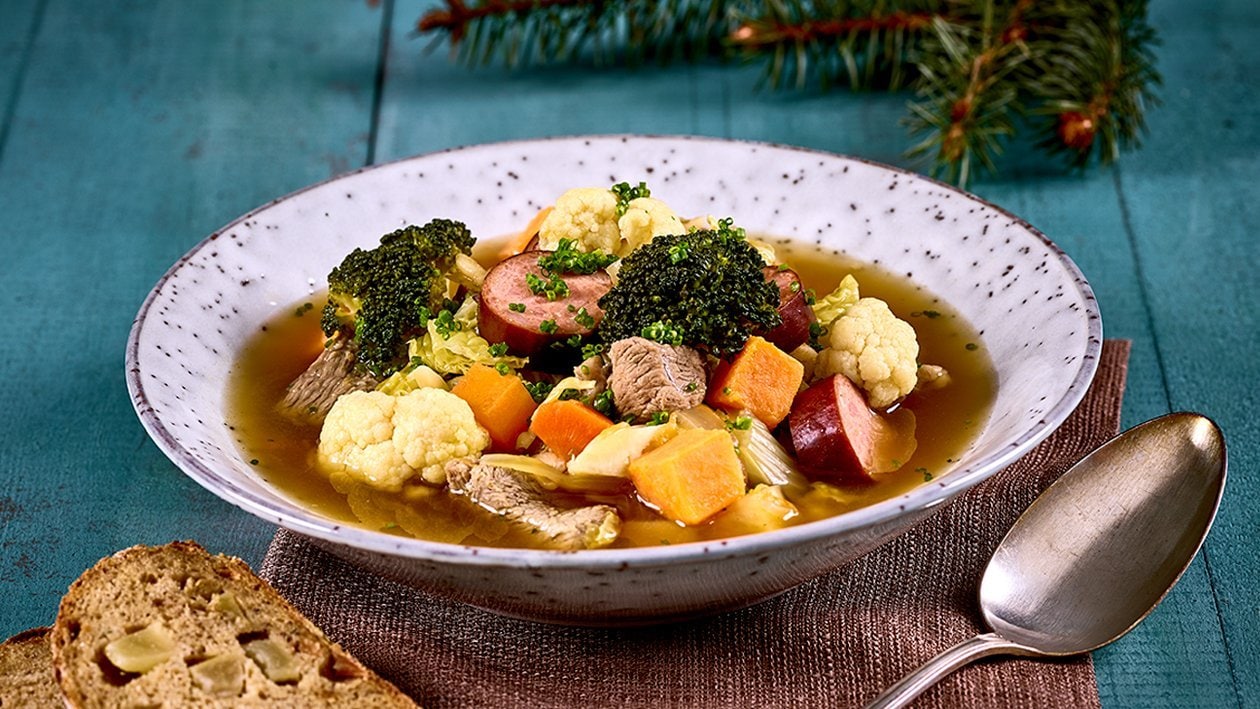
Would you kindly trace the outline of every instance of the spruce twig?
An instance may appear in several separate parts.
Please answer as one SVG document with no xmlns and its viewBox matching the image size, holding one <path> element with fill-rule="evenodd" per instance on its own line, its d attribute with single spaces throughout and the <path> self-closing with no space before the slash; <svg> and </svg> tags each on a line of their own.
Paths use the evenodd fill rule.
<svg viewBox="0 0 1260 709">
<path fill-rule="evenodd" d="M 1022 110 L 1017 82 L 1009 79 L 1029 57 L 1025 14 L 1032 4 L 1032 0 L 1019 0 L 1008 8 L 999 9 L 993 0 L 981 2 L 979 17 L 949 21 L 938 18 L 933 24 L 933 34 L 924 43 L 916 101 L 910 104 L 911 116 L 908 121 L 912 133 L 927 133 L 927 137 L 910 149 L 910 156 L 930 155 L 934 158 L 932 172 L 965 186 L 978 166 L 990 171 L 995 169 L 994 158 L 1002 152 L 1004 140 L 1015 133 L 1015 118 Z"/>
<path fill-rule="evenodd" d="M 1077 166 L 1114 161 L 1123 149 L 1136 147 L 1145 128 L 1145 109 L 1158 103 L 1154 91 L 1160 82 L 1152 50 L 1158 39 L 1146 21 L 1148 0 L 705 0 L 444 0 L 445 6 L 428 12 L 417 25 L 421 34 L 445 34 L 461 61 L 481 65 L 498 59 L 510 67 L 591 59 L 597 63 L 690 60 L 733 53 L 765 64 L 764 81 L 775 87 L 914 88 L 906 123 L 919 139 L 908 154 L 929 158 L 932 173 L 964 185 L 980 171 L 995 171 L 996 159 L 1019 128 L 1030 127 L 1040 135 L 1039 147 Z"/>
<path fill-rule="evenodd" d="M 768 57 L 766 76 L 772 86 L 783 87 L 785 77 L 792 77 L 795 88 L 803 88 L 814 80 L 824 89 L 839 85 L 855 89 L 882 88 L 893 90 L 904 87 L 916 72 L 907 68 L 920 37 L 944 11 L 943 3 L 932 0 L 899 3 L 897 8 L 879 0 L 766 0 L 759 4 L 757 13 L 736 12 L 734 18 L 737 25 L 728 38 L 728 44 L 749 58 Z"/>
</svg>

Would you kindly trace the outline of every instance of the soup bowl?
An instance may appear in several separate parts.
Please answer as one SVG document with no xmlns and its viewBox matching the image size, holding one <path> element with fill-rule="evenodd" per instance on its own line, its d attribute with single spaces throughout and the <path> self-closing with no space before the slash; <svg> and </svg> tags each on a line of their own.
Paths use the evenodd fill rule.
<svg viewBox="0 0 1260 709">
<path fill-rule="evenodd" d="M 663 622 L 746 607 L 836 568 L 912 527 L 952 498 L 1005 467 L 1051 433 L 1079 403 L 1093 375 L 1101 347 L 1101 322 L 1092 290 L 1076 266 L 1051 241 L 1019 218 L 962 191 L 909 172 L 848 157 L 791 147 L 700 138 L 629 136 L 595 136 L 480 145 L 424 155 L 364 169 L 312 186 L 258 208 L 209 235 L 171 267 L 144 301 L 130 334 L 125 375 L 137 415 L 156 444 L 180 469 L 214 494 L 253 514 L 297 533 L 339 557 L 398 582 L 502 614 L 539 621 L 592 625 L 621 625 Z M 227 411 L 227 390 L 235 356 L 264 323 L 295 301 L 322 289 L 328 273 L 352 247 L 372 247 L 382 233 L 437 217 L 460 219 L 479 237 L 511 233 L 567 188 L 645 180 L 681 214 L 730 215 L 751 232 L 780 235 L 807 249 L 841 252 L 896 272 L 950 305 L 975 327 L 996 372 L 997 390 L 990 416 L 952 467 L 904 494 L 854 511 L 784 529 L 713 541 L 654 547 L 567 552 L 463 546 L 401 537 L 354 526 L 307 509 L 271 484 L 246 459 Z"/>
</svg>

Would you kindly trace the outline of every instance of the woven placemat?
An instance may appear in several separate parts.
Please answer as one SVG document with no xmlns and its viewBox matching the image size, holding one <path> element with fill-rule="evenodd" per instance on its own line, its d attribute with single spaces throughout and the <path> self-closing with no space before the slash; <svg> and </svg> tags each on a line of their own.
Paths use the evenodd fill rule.
<svg viewBox="0 0 1260 709">
<path fill-rule="evenodd" d="M 1056 433 L 1015 464 L 969 492 L 918 527 L 859 560 L 755 607 L 705 620 L 633 630 L 583 629 L 536 624 L 504 618 L 401 586 L 356 569 L 283 529 L 278 532 L 264 561 L 262 575 L 335 640 L 427 707 L 792 707 L 859 706 L 937 652 L 982 630 L 977 601 L 978 580 L 996 544 L 1027 505 L 1074 462 L 1118 432 L 1129 349 L 1128 341 L 1106 341 L 1093 385 L 1081 405 Z M 1000 660 L 979 662 L 956 673 L 922 696 L 917 707 L 1098 707 L 1099 701 L 1089 656 L 1063 661 Z"/>
</svg>

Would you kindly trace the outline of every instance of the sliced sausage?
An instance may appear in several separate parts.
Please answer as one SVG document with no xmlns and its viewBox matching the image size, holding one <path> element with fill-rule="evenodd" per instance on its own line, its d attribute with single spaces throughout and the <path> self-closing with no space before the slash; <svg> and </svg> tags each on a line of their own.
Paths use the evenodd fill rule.
<svg viewBox="0 0 1260 709">
<path fill-rule="evenodd" d="M 529 273 L 544 279 L 550 276 L 538 266 L 539 258 L 553 252 L 545 251 L 528 251 L 506 259 L 490 269 L 484 280 L 479 301 L 479 333 L 489 341 L 506 343 L 511 350 L 522 355 L 532 355 L 552 342 L 564 340 L 574 335 L 588 336 L 604 316 L 597 302 L 611 287 L 610 277 L 603 270 L 588 274 L 561 274 L 569 290 L 568 296 L 549 301 L 545 294 L 532 294 L 526 280 Z M 549 325 L 544 332 L 544 323 L 555 323 L 554 331 Z M 590 319 L 584 318 L 582 308 Z"/>
<path fill-rule="evenodd" d="M 868 482 L 873 480 L 872 475 L 895 470 L 910 458 L 916 448 L 913 413 L 903 409 L 888 417 L 882 416 L 869 408 L 860 390 L 843 375 L 833 375 L 816 383 L 797 396 L 788 419 L 792 443 L 801 469 L 809 476 L 847 482 Z"/>
<path fill-rule="evenodd" d="M 807 302 L 804 288 L 796 272 L 774 266 L 766 266 L 763 271 L 767 280 L 773 282 L 779 289 L 780 303 L 778 310 L 782 323 L 765 333 L 763 337 L 788 353 L 808 341 L 810 324 L 817 320 L 813 310 Z"/>
</svg>

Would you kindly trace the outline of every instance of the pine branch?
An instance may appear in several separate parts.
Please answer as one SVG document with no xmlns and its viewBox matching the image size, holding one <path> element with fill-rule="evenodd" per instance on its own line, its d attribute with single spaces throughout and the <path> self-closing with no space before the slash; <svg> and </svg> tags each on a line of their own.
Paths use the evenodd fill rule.
<svg viewBox="0 0 1260 709">
<path fill-rule="evenodd" d="M 861 89 L 880 87 L 896 91 L 916 75 L 911 60 L 922 36 L 936 20 L 945 17 L 945 3 L 932 0 L 895 3 L 865 0 L 763 0 L 754 14 L 734 13 L 737 26 L 728 38 L 728 44 L 750 59 L 766 58 L 766 79 L 774 87 L 784 86 L 786 77 L 792 77 L 796 89 L 816 82 L 824 90 L 836 84 Z"/>
<path fill-rule="evenodd" d="M 1123 148 L 1137 147 L 1145 127 L 1145 108 L 1159 103 L 1153 89 L 1160 84 L 1151 49 L 1157 42 L 1153 29 L 1146 23 L 1146 0 L 1112 0 L 1093 4 L 1088 10 L 1066 14 L 1063 27 L 1046 35 L 1047 44 L 1037 63 L 1037 76 L 1031 77 L 1029 91 L 1040 103 L 1034 113 L 1042 117 L 1040 146 L 1052 154 L 1062 154 L 1076 167 L 1085 167 L 1095 155 L 1103 165 L 1116 160 Z"/>
<path fill-rule="evenodd" d="M 476 0 L 470 5 L 461 0 L 446 0 L 446 7 L 427 12 L 416 25 L 419 33 L 445 33 L 462 62 L 486 65 L 497 58 L 510 67 L 568 62 L 587 56 L 599 63 L 625 62 L 634 64 L 651 58 L 664 63 L 680 58 L 693 60 L 716 53 L 727 30 L 728 0 Z"/>
<path fill-rule="evenodd" d="M 979 171 L 995 171 L 996 159 L 1018 128 L 1032 125 L 1041 135 L 1040 147 L 1078 166 L 1114 160 L 1123 149 L 1136 147 L 1145 128 L 1145 108 L 1158 103 L 1153 90 L 1160 82 L 1151 48 L 1158 42 L 1146 19 L 1147 0 L 714 0 L 470 0 L 445 0 L 446 7 L 428 12 L 417 25 L 420 33 L 445 33 L 461 60 L 479 65 L 499 59 L 510 67 L 593 58 L 597 63 L 688 60 L 734 52 L 765 65 L 764 81 L 774 86 L 843 85 L 853 89 L 915 87 L 906 122 L 920 140 L 908 154 L 929 158 L 932 173 L 964 185 Z"/>
<path fill-rule="evenodd" d="M 1008 79 L 1030 57 L 1025 40 L 1028 31 L 1025 15 L 1033 4 L 1032 0 L 1019 0 L 1003 8 L 993 0 L 979 2 L 974 17 L 962 16 L 951 23 L 939 18 L 933 25 L 933 35 L 924 42 L 916 100 L 910 105 L 911 117 L 908 121 L 912 133 L 927 133 L 926 137 L 911 149 L 910 156 L 931 156 L 934 161 L 932 172 L 964 186 L 978 169 L 995 170 L 994 158 L 1002 152 L 1004 140 L 1015 132 L 1015 119 L 1022 110 L 1017 83 Z"/>
</svg>

